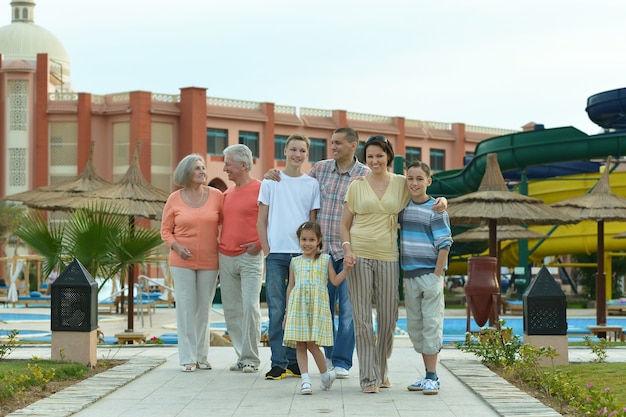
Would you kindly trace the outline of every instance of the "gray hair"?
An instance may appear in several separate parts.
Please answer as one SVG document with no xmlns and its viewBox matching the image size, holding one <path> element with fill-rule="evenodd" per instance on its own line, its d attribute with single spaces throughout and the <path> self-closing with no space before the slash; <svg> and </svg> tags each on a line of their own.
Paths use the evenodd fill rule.
<svg viewBox="0 0 626 417">
<path fill-rule="evenodd" d="M 175 185 L 180 186 L 187 186 L 191 180 L 193 176 L 193 172 L 195 168 L 195 162 L 200 161 L 205 165 L 205 160 L 200 154 L 194 153 L 186 156 L 181 160 L 175 169 L 173 175 L 173 181 Z"/>
<path fill-rule="evenodd" d="M 247 171 L 251 171 L 253 163 L 253 158 L 251 150 L 247 146 L 243 144 L 235 144 L 230 146 L 229 146 L 223 150 L 224 157 L 225 156 L 231 155 L 234 161 L 245 164 Z"/>
</svg>

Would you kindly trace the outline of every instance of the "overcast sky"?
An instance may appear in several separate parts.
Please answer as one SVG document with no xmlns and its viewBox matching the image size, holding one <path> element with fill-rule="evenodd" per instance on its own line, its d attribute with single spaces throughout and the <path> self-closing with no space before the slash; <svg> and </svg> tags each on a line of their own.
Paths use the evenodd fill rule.
<svg viewBox="0 0 626 417">
<path fill-rule="evenodd" d="M 209 96 L 324 109 L 343 109 L 349 111 L 422 120 L 462 123 L 512 129 L 517 129 L 529 122 L 543 123 L 547 128 L 572 125 L 592 135 L 600 129 L 588 119 L 585 109 L 589 95 L 626 86 L 626 1 L 620 0 L 354 0 L 36 0 L 35 23 L 48 29 L 63 42 L 71 60 L 71 80 L 77 91 L 101 94 L 138 90 L 177 95 L 181 87 L 205 87 Z M 10 0 L 2 0 L 0 27 L 10 23 Z"/>
</svg>

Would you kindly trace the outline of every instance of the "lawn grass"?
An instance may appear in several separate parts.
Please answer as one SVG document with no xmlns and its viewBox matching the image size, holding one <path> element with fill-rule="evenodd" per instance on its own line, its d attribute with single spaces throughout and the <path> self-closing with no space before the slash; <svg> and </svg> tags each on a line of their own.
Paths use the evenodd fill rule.
<svg viewBox="0 0 626 417">
<path fill-rule="evenodd" d="M 572 363 L 574 364 L 557 366 L 557 368 L 565 370 L 570 374 L 575 381 L 579 382 L 581 386 L 591 383 L 596 387 L 603 389 L 609 387 L 621 408 L 626 407 L 626 363 Z"/>
</svg>

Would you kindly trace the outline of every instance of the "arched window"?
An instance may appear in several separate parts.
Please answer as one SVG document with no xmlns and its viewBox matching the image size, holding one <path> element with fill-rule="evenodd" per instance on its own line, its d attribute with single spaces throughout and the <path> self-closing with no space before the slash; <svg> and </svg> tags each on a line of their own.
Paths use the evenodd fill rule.
<svg viewBox="0 0 626 417">
<path fill-rule="evenodd" d="M 28 20 L 28 8 L 23 8 L 22 11 L 22 19 L 24 20 Z"/>
</svg>

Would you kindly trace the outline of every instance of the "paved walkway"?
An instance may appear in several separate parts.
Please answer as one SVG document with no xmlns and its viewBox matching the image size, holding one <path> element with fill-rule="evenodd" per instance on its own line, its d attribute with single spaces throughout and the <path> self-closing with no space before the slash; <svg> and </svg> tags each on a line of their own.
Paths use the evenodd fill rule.
<svg viewBox="0 0 626 417">
<path fill-rule="evenodd" d="M 442 385 L 439 395 L 427 396 L 405 388 L 424 372 L 422 362 L 406 337 L 396 337 L 393 353 L 389 363 L 392 389 L 381 389 L 380 394 L 363 394 L 358 383 L 358 366 L 356 360 L 349 379 L 337 380 L 329 392 L 318 389 L 319 379 L 313 360 L 309 360 L 314 390 L 312 397 L 299 394 L 299 378 L 290 377 L 277 381 L 264 380 L 264 374 L 270 367 L 270 349 L 261 347 L 261 365 L 259 373 L 249 374 L 229 371 L 229 366 L 235 360 L 232 347 L 212 347 L 209 355 L 213 370 L 184 373 L 180 371 L 176 345 L 146 345 L 102 346 L 98 348 L 98 359 L 128 359 L 127 363 L 93 377 L 10 415 L 15 416 L 51 416 L 110 417 L 132 415 L 187 416 L 305 416 L 315 414 L 338 416 L 429 416 L 435 414 L 439 417 L 539 416 L 559 416 L 557 412 L 512 386 L 482 365 L 478 359 L 453 347 L 447 347 L 441 351 L 438 372 Z M 50 345 L 29 345 L 14 351 L 9 358 L 50 357 Z M 172 310 L 165 311 L 158 309 L 152 326 L 160 333 L 175 321 Z M 570 362 L 590 361 L 594 356 L 587 348 L 570 348 L 569 355 Z M 100 320 L 101 328 L 116 332 L 123 331 L 126 321 Z M 609 361 L 626 361 L 626 349 L 609 349 Z M 28 311 L 19 309 L 20 314 Z"/>
</svg>

